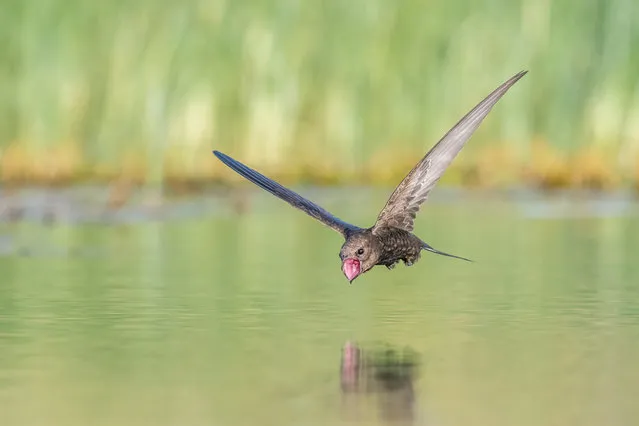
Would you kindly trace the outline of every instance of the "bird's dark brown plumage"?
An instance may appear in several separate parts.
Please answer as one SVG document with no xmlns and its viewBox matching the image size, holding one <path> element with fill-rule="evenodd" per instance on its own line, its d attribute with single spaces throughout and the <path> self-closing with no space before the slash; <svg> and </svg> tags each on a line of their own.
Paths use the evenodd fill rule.
<svg viewBox="0 0 639 426">
<path fill-rule="evenodd" d="M 341 220 L 314 203 L 232 158 L 218 151 L 212 151 L 222 162 L 250 181 L 342 234 L 346 240 L 341 248 L 342 270 L 350 282 L 376 265 L 384 265 L 390 269 L 401 260 L 409 266 L 418 260 L 422 250 L 465 260 L 467 259 L 442 252 L 433 248 L 412 233 L 416 215 L 434 187 L 447 168 L 497 102 L 527 71 L 522 71 L 506 81 L 485 98 L 458 122 L 417 164 L 398 185 L 379 214 L 375 224 L 369 228 L 361 228 Z"/>
</svg>

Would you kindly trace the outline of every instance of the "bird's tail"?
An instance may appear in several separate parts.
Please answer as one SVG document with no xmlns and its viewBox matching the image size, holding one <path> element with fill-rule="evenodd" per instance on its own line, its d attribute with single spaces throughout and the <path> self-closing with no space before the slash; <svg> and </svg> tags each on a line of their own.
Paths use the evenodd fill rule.
<svg viewBox="0 0 639 426">
<path fill-rule="evenodd" d="M 430 246 L 426 243 L 422 241 L 423 249 L 425 250 L 436 254 L 454 258 L 467 261 L 469 262 L 473 262 L 472 260 L 462 257 L 450 254 L 437 250 Z"/>
</svg>

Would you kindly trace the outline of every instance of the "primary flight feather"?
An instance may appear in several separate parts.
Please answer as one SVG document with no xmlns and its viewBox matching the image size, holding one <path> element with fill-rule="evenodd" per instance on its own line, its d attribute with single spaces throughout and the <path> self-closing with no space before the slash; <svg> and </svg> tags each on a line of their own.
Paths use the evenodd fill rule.
<svg viewBox="0 0 639 426">
<path fill-rule="evenodd" d="M 361 228 L 343 221 L 316 204 L 234 159 L 218 151 L 212 151 L 224 164 L 255 184 L 342 234 L 345 239 L 340 251 L 343 273 L 350 282 L 377 265 L 383 265 L 391 269 L 401 260 L 409 267 L 419 259 L 421 251 L 425 250 L 438 254 L 465 260 L 467 259 L 442 252 L 433 248 L 412 233 L 414 226 L 414 220 L 421 206 L 427 199 L 430 193 L 447 168 L 497 102 L 528 71 L 521 71 L 502 84 L 479 103 L 454 126 L 417 164 L 398 185 L 379 214 L 374 225 L 368 228 Z"/>
</svg>

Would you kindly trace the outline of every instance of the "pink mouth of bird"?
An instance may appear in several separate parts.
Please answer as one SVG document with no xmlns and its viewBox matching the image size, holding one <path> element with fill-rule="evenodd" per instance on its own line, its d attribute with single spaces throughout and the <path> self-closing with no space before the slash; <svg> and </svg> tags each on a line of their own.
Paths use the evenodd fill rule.
<svg viewBox="0 0 639 426">
<path fill-rule="evenodd" d="M 357 277 L 361 273 L 361 268 L 359 260 L 351 258 L 348 258 L 343 261 L 342 270 L 347 279 L 351 281 Z"/>
</svg>

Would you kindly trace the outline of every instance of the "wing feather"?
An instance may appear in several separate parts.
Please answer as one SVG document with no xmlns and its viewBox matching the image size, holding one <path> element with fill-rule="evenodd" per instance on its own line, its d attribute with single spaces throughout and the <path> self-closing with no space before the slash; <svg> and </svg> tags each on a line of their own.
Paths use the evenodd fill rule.
<svg viewBox="0 0 639 426">
<path fill-rule="evenodd" d="M 258 186 L 274 195 L 333 229 L 339 232 L 346 237 L 349 233 L 362 229 L 358 227 L 343 221 L 316 204 L 285 187 L 234 159 L 218 151 L 214 150 L 213 152 L 222 162 L 242 176 Z"/>
<path fill-rule="evenodd" d="M 429 194 L 450 164 L 501 97 L 520 79 L 528 72 L 523 70 L 512 77 L 501 85 L 479 103 L 454 126 L 425 156 L 409 173 L 396 188 L 381 211 L 373 228 L 388 226 L 399 228 L 412 232 L 414 225 L 414 220 L 421 206 L 426 200 Z"/>
</svg>

